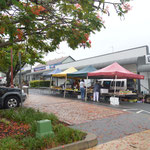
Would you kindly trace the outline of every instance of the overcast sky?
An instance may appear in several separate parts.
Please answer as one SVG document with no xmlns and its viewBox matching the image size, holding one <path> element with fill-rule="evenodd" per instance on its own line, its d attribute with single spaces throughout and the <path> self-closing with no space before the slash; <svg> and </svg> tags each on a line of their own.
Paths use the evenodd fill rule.
<svg viewBox="0 0 150 150">
<path fill-rule="evenodd" d="M 123 20 L 112 12 L 110 10 L 110 15 L 109 17 L 105 16 L 107 15 L 103 16 L 105 23 L 106 29 L 102 29 L 101 32 L 97 32 L 96 34 L 90 36 L 90 38 L 92 42 L 92 47 L 90 48 L 84 48 L 86 49 L 81 48 L 74 50 L 74 51 L 69 48 L 65 42 L 64 41 L 61 45 L 60 43 L 60 49 L 59 49 L 55 52 L 50 53 L 43 59 L 46 61 L 52 59 L 59 58 L 65 56 L 71 56 L 75 59 L 77 60 L 95 56 L 109 53 L 123 50 L 141 46 L 148 45 L 150 48 L 150 8 L 149 10 L 150 4 L 150 0 L 133 0 L 131 3 L 132 9 L 129 13 L 125 15 L 125 19 Z"/>
</svg>

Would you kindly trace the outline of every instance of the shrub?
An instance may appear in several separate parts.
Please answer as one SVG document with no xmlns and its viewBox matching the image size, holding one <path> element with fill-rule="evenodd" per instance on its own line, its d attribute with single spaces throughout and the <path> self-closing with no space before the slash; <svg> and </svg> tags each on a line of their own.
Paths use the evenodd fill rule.
<svg viewBox="0 0 150 150">
<path fill-rule="evenodd" d="M 85 137 L 86 134 L 78 130 L 73 129 L 65 126 L 61 124 L 61 123 L 54 114 L 49 114 L 38 111 L 31 108 L 21 108 L 20 106 L 20 108 L 0 110 L 0 118 L 4 118 L 15 121 L 16 122 L 22 124 L 20 123 L 28 124 L 30 128 L 28 134 L 13 135 L 10 137 L 6 137 L 2 139 L 0 139 L 0 150 L 10 149 L 11 150 L 18 150 L 22 149 L 27 150 L 36 150 L 41 149 L 52 148 L 57 146 L 66 144 L 81 140 Z M 36 131 L 36 121 L 41 120 L 45 120 L 43 119 L 47 119 L 52 121 L 52 127 L 54 132 L 54 136 L 50 137 L 51 136 L 46 136 L 39 138 L 38 139 L 35 135 Z M 3 123 L 7 121 L 3 119 Z"/>
<path fill-rule="evenodd" d="M 18 143 L 17 140 L 11 137 L 7 137 L 1 140 L 0 141 L 0 149 L 3 150 L 19 150 L 23 148 L 23 146 Z"/>
<path fill-rule="evenodd" d="M 65 144 L 74 142 L 82 139 L 81 138 L 81 137 L 85 137 L 86 134 L 76 129 L 71 129 L 73 128 L 66 127 L 61 124 L 59 124 L 54 127 L 54 131 L 56 134 L 56 138 L 59 144 L 60 143 Z"/>
<path fill-rule="evenodd" d="M 30 87 L 49 87 L 50 85 L 50 81 L 44 80 L 32 80 L 34 81 L 30 81 Z"/>
</svg>

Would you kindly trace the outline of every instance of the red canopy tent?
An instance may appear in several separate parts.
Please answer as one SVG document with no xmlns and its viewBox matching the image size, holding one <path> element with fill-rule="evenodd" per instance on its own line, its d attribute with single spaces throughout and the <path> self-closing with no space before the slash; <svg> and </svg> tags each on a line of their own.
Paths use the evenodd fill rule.
<svg viewBox="0 0 150 150">
<path fill-rule="evenodd" d="M 102 78 L 109 78 L 124 79 L 122 78 L 127 79 L 144 79 L 144 76 L 143 75 L 139 75 L 131 72 L 121 66 L 116 62 L 102 69 L 92 72 L 88 73 L 88 77 L 97 77 L 95 76 Z"/>
</svg>

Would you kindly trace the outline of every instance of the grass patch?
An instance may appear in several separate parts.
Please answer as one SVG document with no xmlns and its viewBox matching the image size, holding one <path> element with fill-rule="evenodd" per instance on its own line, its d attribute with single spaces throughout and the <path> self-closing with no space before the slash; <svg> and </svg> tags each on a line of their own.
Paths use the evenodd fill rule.
<svg viewBox="0 0 150 150">
<path fill-rule="evenodd" d="M 0 148 L 6 150 L 4 149 L 18 150 L 22 149 L 27 150 L 42 150 L 48 148 L 50 148 L 70 143 L 84 139 L 86 134 L 78 130 L 72 129 L 68 127 L 63 125 L 54 114 L 49 114 L 37 111 L 31 108 L 17 108 L 15 109 L 0 110 L 0 123 L 1 127 L 0 129 L 0 133 L 4 132 L 2 130 L 1 132 L 2 125 L 7 124 L 8 128 L 9 128 L 9 132 L 13 131 L 12 132 L 12 134 L 6 134 L 5 132 L 5 136 L 0 136 Z M 37 138 L 35 137 L 36 127 L 36 121 L 43 120 L 46 119 L 51 120 L 52 124 L 52 127 L 55 135 L 52 137 L 46 136 L 41 138 Z M 13 130 L 12 129 L 13 126 L 13 129 L 15 124 L 16 126 L 16 130 L 18 129 L 18 131 Z M 18 134 L 19 135 L 13 134 L 13 132 L 14 132 L 18 132 Z M 5 125 L 5 129 L 6 131 L 6 127 Z M 23 134 L 22 132 L 23 129 Z"/>
</svg>

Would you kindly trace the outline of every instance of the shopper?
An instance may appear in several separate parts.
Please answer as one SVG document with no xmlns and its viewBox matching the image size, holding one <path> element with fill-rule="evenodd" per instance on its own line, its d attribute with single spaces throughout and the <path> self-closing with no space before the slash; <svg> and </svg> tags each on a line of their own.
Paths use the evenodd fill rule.
<svg viewBox="0 0 150 150">
<path fill-rule="evenodd" d="M 93 101 L 97 101 L 98 103 L 99 99 L 100 87 L 100 85 L 96 79 L 96 83 L 94 84 L 93 95 Z"/>
<path fill-rule="evenodd" d="M 80 89 L 81 95 L 81 99 L 84 100 L 85 96 L 85 84 L 83 78 L 80 82 Z"/>
</svg>

